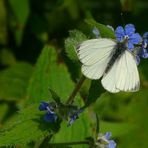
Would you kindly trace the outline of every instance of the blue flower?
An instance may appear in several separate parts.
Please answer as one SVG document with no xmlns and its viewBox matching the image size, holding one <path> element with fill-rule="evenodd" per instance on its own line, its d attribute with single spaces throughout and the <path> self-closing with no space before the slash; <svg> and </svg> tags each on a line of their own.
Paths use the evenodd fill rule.
<svg viewBox="0 0 148 148">
<path fill-rule="evenodd" d="M 100 147 L 105 148 L 116 148 L 116 144 L 114 140 L 110 140 L 111 134 L 111 132 L 106 132 L 104 135 L 100 134 L 98 136 L 96 144 L 97 145 Z"/>
<path fill-rule="evenodd" d="M 52 123 L 57 121 L 58 118 L 57 115 L 53 113 L 54 114 L 50 113 L 46 113 L 44 116 L 44 120 L 47 122 L 48 122 Z"/>
<path fill-rule="evenodd" d="M 51 122 L 49 123 L 56 122 L 58 118 L 59 117 L 55 114 L 54 110 L 53 105 L 53 103 L 40 102 L 42 103 L 39 105 L 39 110 L 42 111 L 46 111 L 45 115 L 44 116 L 44 120 L 47 122 Z"/>
<path fill-rule="evenodd" d="M 142 58 L 148 58 L 148 54 L 146 49 L 148 44 L 148 32 L 145 32 L 143 36 L 142 48 L 141 53 L 140 53 Z"/>
<path fill-rule="evenodd" d="M 140 57 L 143 58 L 148 58 L 148 53 L 146 49 L 148 44 L 148 32 L 145 32 L 143 36 L 143 40 L 141 45 L 137 48 L 138 50 L 136 56 L 136 58 L 137 66 L 140 62 Z"/>
<path fill-rule="evenodd" d="M 138 55 L 136 55 L 136 64 L 139 65 L 140 61 L 140 56 Z"/>
<path fill-rule="evenodd" d="M 75 120 L 78 119 L 80 112 L 81 114 L 84 110 L 84 108 L 81 108 L 79 109 L 73 114 L 68 117 L 70 118 L 68 126 L 72 125 Z"/>
<path fill-rule="evenodd" d="M 47 108 L 49 104 L 45 102 L 41 102 L 40 106 L 39 104 L 39 109 L 40 111 L 44 111 L 48 109 Z"/>
<path fill-rule="evenodd" d="M 93 33 L 96 37 L 97 38 L 99 38 L 100 34 L 100 32 L 95 26 L 92 31 Z"/>
<path fill-rule="evenodd" d="M 141 35 L 140 37 L 139 33 L 135 33 L 135 26 L 132 24 L 127 24 L 124 29 L 122 26 L 118 26 L 115 31 L 115 36 L 116 34 L 117 41 L 122 42 L 128 43 L 127 44 L 127 46 L 130 51 L 132 51 L 134 49 L 134 45 L 135 45 L 139 44 L 142 40 Z"/>
<path fill-rule="evenodd" d="M 116 144 L 114 140 L 109 140 L 111 136 L 111 132 L 106 132 L 104 136 L 108 142 L 108 146 L 107 144 L 106 148 L 115 148 L 116 146 Z"/>
</svg>

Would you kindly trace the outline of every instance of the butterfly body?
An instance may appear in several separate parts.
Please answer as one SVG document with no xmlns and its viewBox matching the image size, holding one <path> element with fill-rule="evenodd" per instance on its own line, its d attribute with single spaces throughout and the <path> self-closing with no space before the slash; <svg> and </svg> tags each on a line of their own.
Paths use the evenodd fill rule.
<svg viewBox="0 0 148 148">
<path fill-rule="evenodd" d="M 106 74 L 108 72 L 115 62 L 117 60 L 121 57 L 122 54 L 124 54 L 124 51 L 128 49 L 127 48 L 125 44 L 123 43 L 118 42 L 116 46 L 115 44 L 115 46 L 112 53 L 111 54 L 111 58 L 107 65 L 107 66 L 104 73 Z"/>
</svg>

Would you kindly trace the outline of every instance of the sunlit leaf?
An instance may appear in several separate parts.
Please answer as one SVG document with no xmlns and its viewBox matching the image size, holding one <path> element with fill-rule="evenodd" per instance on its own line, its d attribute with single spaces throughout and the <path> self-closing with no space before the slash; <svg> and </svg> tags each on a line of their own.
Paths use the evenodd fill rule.
<svg viewBox="0 0 148 148">
<path fill-rule="evenodd" d="M 25 98 L 26 94 L 27 86 L 28 88 L 28 83 L 32 73 L 32 69 L 33 70 L 31 65 L 27 63 L 19 62 L 21 63 L 17 63 L 10 67 L 0 72 L 0 98 L 6 100 L 17 100 L 23 98 Z"/>
<path fill-rule="evenodd" d="M 54 48 L 49 46 L 46 46 L 42 51 L 42 52 L 38 60 L 36 65 L 35 70 L 32 76 L 28 90 L 28 102 L 40 102 L 43 100 L 47 100 L 51 99 L 51 96 L 48 89 L 50 89 L 49 88 L 53 90 L 64 100 L 66 100 L 71 92 L 74 86 L 66 67 L 64 64 L 57 63 L 57 54 Z"/>
</svg>

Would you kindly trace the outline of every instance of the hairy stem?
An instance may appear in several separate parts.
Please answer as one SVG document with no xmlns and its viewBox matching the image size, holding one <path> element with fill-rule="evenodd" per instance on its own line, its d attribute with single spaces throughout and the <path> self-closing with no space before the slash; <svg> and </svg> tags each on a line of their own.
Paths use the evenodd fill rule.
<svg viewBox="0 0 148 148">
<path fill-rule="evenodd" d="M 66 103 L 67 104 L 72 104 L 76 95 L 81 87 L 86 78 L 84 78 L 86 77 L 82 75 L 79 81 L 76 85 L 74 89 L 70 95 Z"/>
</svg>

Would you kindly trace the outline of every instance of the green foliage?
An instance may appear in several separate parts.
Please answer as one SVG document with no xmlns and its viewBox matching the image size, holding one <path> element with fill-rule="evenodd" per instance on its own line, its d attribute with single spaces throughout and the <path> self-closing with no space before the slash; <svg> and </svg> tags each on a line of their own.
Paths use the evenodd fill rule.
<svg viewBox="0 0 148 148">
<path fill-rule="evenodd" d="M 108 27 L 102 24 L 97 22 L 93 19 L 86 19 L 85 22 L 89 25 L 90 25 L 91 28 L 96 27 L 99 29 L 101 37 L 114 38 L 115 38 L 115 36 L 113 30 L 112 30 Z"/>
<path fill-rule="evenodd" d="M 1 103 L 0 106 L 0 123 L 4 120 L 5 117 L 9 109 L 9 106 L 5 103 Z M 0 128 L 2 125 L 0 124 Z"/>
<path fill-rule="evenodd" d="M 6 44 L 7 37 L 6 30 L 7 30 L 6 25 L 6 10 L 4 6 L 4 0 L 0 0 L 0 44 Z"/>
<path fill-rule="evenodd" d="M 81 114 L 83 115 L 80 115 L 79 119 L 78 119 L 69 127 L 67 127 L 67 124 L 63 123 L 61 124 L 61 128 L 59 132 L 57 133 L 59 134 L 54 135 L 51 140 L 50 142 L 52 143 L 55 142 L 53 143 L 71 142 L 80 141 L 84 141 L 85 138 L 88 137 L 92 136 L 92 128 L 94 128 L 90 125 L 92 125 L 92 121 L 90 120 L 89 119 L 89 115 L 87 111 L 83 113 Z M 82 145 L 81 145 L 82 148 L 87 147 Z"/>
<path fill-rule="evenodd" d="M 29 0 L 9 0 L 9 2 L 13 12 L 14 13 L 16 18 L 15 17 L 16 21 L 15 19 L 16 23 L 15 21 L 14 24 L 17 29 L 15 31 L 15 38 L 18 45 L 20 45 L 22 40 L 23 34 L 24 29 L 29 15 L 30 10 L 29 9 Z"/>
<path fill-rule="evenodd" d="M 0 63 L 6 66 L 12 65 L 16 63 L 16 60 L 14 55 L 10 50 L 6 49 L 2 49 L 0 52 Z"/>
<path fill-rule="evenodd" d="M 57 55 L 55 50 L 53 47 L 47 46 L 42 50 L 42 52 L 37 62 L 36 67 L 31 79 L 28 89 L 28 103 L 40 102 L 43 100 L 49 100 L 50 98 L 50 94 L 48 88 L 52 89 L 53 90 L 63 99 L 62 101 L 66 100 L 71 92 L 71 91 L 73 88 L 73 83 L 70 79 L 70 78 L 69 74 L 65 65 L 61 63 L 58 63 Z M 64 84 L 63 82 L 64 80 Z"/>
<path fill-rule="evenodd" d="M 86 101 L 86 106 L 88 106 L 92 103 L 94 103 L 98 98 L 99 100 L 99 98 L 104 91 L 105 91 L 102 86 L 101 87 L 100 81 L 93 80 L 91 83 L 91 85 L 89 89 L 89 93 Z"/>
<path fill-rule="evenodd" d="M 55 93 L 57 92 L 52 91 L 54 90 L 49 89 L 50 92 L 53 100 L 57 103 L 60 103 L 60 97 Z"/>
<path fill-rule="evenodd" d="M 72 30 L 74 31 L 70 31 L 70 35 L 65 41 L 65 50 L 68 56 L 71 60 L 76 60 L 77 62 L 78 58 L 76 54 L 76 48 L 78 45 L 79 44 L 83 41 L 87 39 L 87 37 L 81 32 L 77 30 Z"/>
<path fill-rule="evenodd" d="M 71 1 L 67 0 L 64 0 L 63 5 L 69 12 L 70 16 L 74 19 L 78 18 L 79 16 L 78 3 L 78 2 L 74 0 L 69 0 Z"/>
<path fill-rule="evenodd" d="M 137 31 L 141 34 L 146 31 L 148 25 L 146 11 L 147 13 L 146 0 L 141 1 L 139 0 L 134 1 L 124 0 L 116 2 L 112 0 L 108 2 L 103 0 L 80 0 L 82 1 L 74 0 L 51 0 L 53 1 L 46 0 L 42 1 L 36 0 L 0 0 L 0 147 L 21 147 L 25 148 L 50 147 L 52 143 L 84 141 L 86 137 L 94 138 L 97 134 L 96 127 L 100 127 L 99 131 L 104 133 L 110 130 L 117 143 L 117 147 L 124 148 L 126 147 L 131 148 L 147 148 L 148 146 L 147 108 L 148 89 L 148 73 L 147 62 L 144 58 L 138 67 L 141 81 L 140 91 L 135 93 L 120 93 L 112 94 L 104 91 L 101 85 L 100 81 L 85 80 L 84 84 L 79 92 L 76 96 L 74 104 L 70 105 L 64 104 L 67 100 L 76 85 L 73 82 L 78 82 L 80 75 L 80 62 L 77 57 L 75 50 L 78 45 L 85 40 L 95 38 L 92 32 L 94 26 L 98 28 L 102 37 L 115 39 L 114 32 L 106 25 L 111 25 L 115 27 L 123 24 L 122 17 L 127 22 L 135 24 Z M 59 118 L 57 124 L 46 123 L 43 119 L 45 112 L 39 111 L 38 106 L 41 101 L 55 101 L 62 103 L 58 113 Z M 67 116 L 62 117 L 62 113 L 70 109 L 71 106 L 77 108 L 85 105 L 85 111 L 81 113 L 78 119 L 71 126 L 67 127 L 68 123 Z M 86 145 L 79 145 L 69 146 L 63 145 L 64 148 L 69 147 L 89 147 Z M 100 122 L 96 124 L 96 113 Z M 53 46 L 46 46 L 43 48 L 45 44 L 49 44 Z M 65 45 L 62 43 L 66 37 Z M 68 37 L 68 30 L 71 30 Z M 81 22 L 85 19 L 85 23 Z M 123 12 L 121 17 L 121 11 Z"/>
<path fill-rule="evenodd" d="M 29 13 L 29 1 L 27 0 L 20 0 L 22 1 L 16 0 L 9 0 L 11 6 L 14 13 L 15 15 L 16 13 L 16 17 L 19 24 L 20 22 L 22 25 L 26 23 Z"/>
<path fill-rule="evenodd" d="M 8 125 L 1 131 L 0 136 L 0 146 L 7 146 L 22 145 L 22 146 L 33 141 L 39 141 L 37 142 L 44 140 L 44 137 L 51 135 L 58 130 L 58 126 L 56 124 L 52 125 L 43 122 L 43 113 L 38 110 L 38 105 L 40 104 L 35 104 L 28 107 L 19 113 Z"/>
<path fill-rule="evenodd" d="M 118 145 L 120 146 L 118 147 L 135 147 L 138 145 L 145 148 L 147 146 L 142 142 L 147 140 L 146 134 L 148 129 L 147 128 L 148 121 L 145 117 L 147 113 L 147 100 L 148 94 L 147 90 L 142 90 L 136 93 L 122 93 L 114 94 L 106 93 L 102 95 L 101 96 L 99 100 L 97 100 L 94 106 L 94 111 L 99 115 L 102 120 L 100 123 L 101 131 L 103 132 L 110 129 L 110 130 L 113 134 L 113 136 L 117 137 L 122 140 Z M 138 137 L 138 139 L 136 142 L 130 139 L 132 138 L 129 137 L 134 137 L 134 138 Z M 140 133 L 142 133 L 142 137 Z"/>
<path fill-rule="evenodd" d="M 30 76 L 31 78 L 32 70 L 33 70 L 31 65 L 27 63 L 20 62 L 19 64 L 19 62 L 11 66 L 0 72 L 0 98 L 4 100 L 18 100 L 22 98 L 25 98 L 26 94 L 26 90 L 29 82 Z"/>
<path fill-rule="evenodd" d="M 51 135 L 51 132 L 47 132 L 52 129 L 52 125 L 48 124 L 44 124 L 46 123 L 42 120 L 44 114 L 39 111 L 38 110 L 39 102 L 43 100 L 52 100 L 49 96 L 48 87 L 53 88 L 64 98 L 62 101 L 66 99 L 70 93 L 74 86 L 73 85 L 72 81 L 70 79 L 67 71 L 65 65 L 57 63 L 57 58 L 56 53 L 53 47 L 46 46 L 43 50 L 37 62 L 34 73 L 32 76 L 29 86 L 28 93 L 28 102 L 26 103 L 33 103 L 37 102 L 38 103 L 30 106 L 29 106 L 25 109 L 24 109 L 13 119 L 14 121 L 9 124 L 5 127 L 1 133 L 0 142 L 0 146 L 9 145 L 22 145 L 30 142 L 35 141 L 38 139 L 42 140 L 47 136 Z M 72 127 L 67 128 L 63 123 L 61 128 L 66 130 L 65 134 L 69 134 L 75 139 L 73 140 L 78 140 L 77 133 L 76 129 L 82 129 L 84 125 L 85 126 L 84 130 L 78 130 L 82 133 L 78 135 L 80 135 L 81 139 L 85 136 L 89 136 L 90 134 L 90 127 L 89 129 L 90 123 L 88 122 L 88 118 L 87 114 L 81 116 L 83 117 L 77 122 L 80 124 L 76 124 L 74 128 Z M 57 99 L 57 96 L 59 100 L 59 98 L 56 94 L 56 93 L 50 90 L 52 97 L 53 97 Z M 53 129 L 55 130 L 58 128 L 54 126 Z M 57 136 L 61 136 L 63 137 L 63 135 L 59 134 Z M 56 142 L 59 141 L 57 140 L 59 139 L 54 137 L 54 139 L 57 139 Z M 65 83 L 64 85 L 63 83 L 63 78 Z M 15 133 L 19 133 L 16 136 Z M 72 130 L 68 129 L 72 128 Z M 69 140 L 71 139 L 69 136 Z M 62 133 L 64 132 L 59 132 Z"/>
<path fill-rule="evenodd" d="M 1 136 L 2 141 L 0 141 L 0 145 L 7 145 L 18 144 L 22 145 L 38 139 L 44 139 L 44 137 L 48 135 L 48 136 L 52 133 L 48 133 L 48 130 L 53 126 L 47 125 L 49 124 L 44 125 L 45 124 L 43 120 L 43 114 L 38 111 L 39 102 L 43 100 L 47 100 L 51 99 L 49 96 L 48 88 L 55 88 L 63 98 L 66 98 L 69 94 L 71 92 L 71 88 L 73 88 L 73 84 L 71 80 L 70 79 L 65 66 L 57 63 L 57 58 L 56 53 L 54 48 L 46 46 L 43 50 L 39 58 L 33 75 L 32 76 L 31 81 L 29 85 L 28 92 L 28 102 L 34 103 L 37 102 L 37 104 L 29 107 L 23 110 L 22 111 L 15 119 L 14 117 L 14 123 L 11 124 L 13 125 L 6 126 L 6 128 L 2 134 L 2 138 Z M 63 84 L 63 79 L 64 79 L 67 85 Z M 26 75 L 27 71 L 23 73 Z M 42 128 L 39 131 L 38 128 Z M 16 136 L 15 133 L 19 133 Z M 43 126 L 41 123 L 44 123 Z M 9 70 L 9 74 L 11 74 L 10 72 Z M 57 86 L 58 83 L 58 88 Z M 22 136 L 19 135 L 21 134 Z"/>
</svg>

